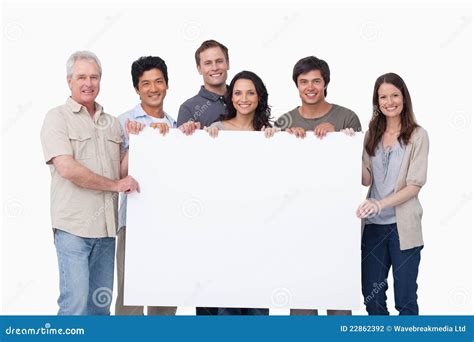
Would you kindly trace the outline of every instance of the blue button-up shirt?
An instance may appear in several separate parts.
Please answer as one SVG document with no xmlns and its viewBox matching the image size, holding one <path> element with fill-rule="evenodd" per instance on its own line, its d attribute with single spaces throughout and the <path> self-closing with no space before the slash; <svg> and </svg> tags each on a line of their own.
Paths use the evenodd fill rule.
<svg viewBox="0 0 474 342">
<path fill-rule="evenodd" d="M 149 115 L 145 112 L 140 103 L 132 109 L 120 115 L 118 118 L 120 122 L 123 132 L 125 132 L 125 125 L 127 120 L 139 122 L 144 124 L 149 127 L 151 123 L 166 123 L 171 128 L 177 128 L 176 121 L 172 117 L 165 113 L 163 118 L 156 118 Z M 119 230 L 126 226 L 126 219 L 127 197 L 126 193 L 120 193 L 119 221 Z M 122 145 L 124 149 L 128 150 L 129 146 L 129 138 L 127 134 L 124 134 Z"/>
</svg>

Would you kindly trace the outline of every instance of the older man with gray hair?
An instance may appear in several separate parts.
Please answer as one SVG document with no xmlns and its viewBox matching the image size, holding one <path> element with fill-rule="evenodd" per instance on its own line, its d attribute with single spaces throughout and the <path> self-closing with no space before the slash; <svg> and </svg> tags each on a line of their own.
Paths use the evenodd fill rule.
<svg viewBox="0 0 474 342">
<path fill-rule="evenodd" d="M 101 105 L 94 101 L 99 94 L 102 71 L 100 61 L 94 53 L 87 51 L 79 51 L 72 54 L 67 62 L 67 80 L 71 93 L 65 104 L 52 109 L 46 115 L 41 132 L 41 140 L 45 160 L 51 170 L 51 216 L 58 261 L 60 282 L 59 315 L 109 315 L 112 298 L 114 267 L 115 239 L 117 224 L 118 193 L 139 191 L 139 184 L 130 176 L 120 179 L 120 165 L 124 154 L 121 150 L 122 134 L 119 122 L 115 117 L 105 113 Z"/>
</svg>

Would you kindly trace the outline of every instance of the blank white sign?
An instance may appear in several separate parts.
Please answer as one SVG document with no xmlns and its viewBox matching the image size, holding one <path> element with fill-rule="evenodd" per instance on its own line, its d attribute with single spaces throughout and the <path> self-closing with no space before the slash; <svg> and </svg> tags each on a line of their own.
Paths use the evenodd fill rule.
<svg viewBox="0 0 474 342">
<path fill-rule="evenodd" d="M 361 192 L 360 177 L 363 134 L 352 137 L 333 132 L 321 140 L 310 134 L 303 140 L 282 132 L 269 139 L 260 132 L 243 132 L 221 131 L 215 140 L 200 130 L 191 137 L 173 129 L 165 138 L 154 130 L 146 128 L 140 135 L 131 137 L 129 174 L 139 181 L 142 192 L 129 195 L 128 202 L 125 274 L 125 305 L 284 308 L 357 309 L 360 305 L 360 222 L 355 215 Z"/>
</svg>

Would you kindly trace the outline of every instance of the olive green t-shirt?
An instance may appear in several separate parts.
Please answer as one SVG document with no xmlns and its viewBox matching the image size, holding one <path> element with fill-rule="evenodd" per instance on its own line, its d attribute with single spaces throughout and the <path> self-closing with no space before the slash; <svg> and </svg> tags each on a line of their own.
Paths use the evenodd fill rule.
<svg viewBox="0 0 474 342">
<path fill-rule="evenodd" d="M 356 131 L 361 131 L 361 124 L 356 114 L 351 110 L 335 104 L 332 104 L 332 108 L 324 116 L 314 119 L 307 119 L 301 116 L 299 112 L 299 106 L 279 117 L 275 123 L 275 126 L 280 128 L 283 130 L 294 127 L 300 127 L 308 131 L 312 131 L 320 124 L 328 122 L 334 125 L 336 131 L 347 128 L 352 128 Z"/>
</svg>

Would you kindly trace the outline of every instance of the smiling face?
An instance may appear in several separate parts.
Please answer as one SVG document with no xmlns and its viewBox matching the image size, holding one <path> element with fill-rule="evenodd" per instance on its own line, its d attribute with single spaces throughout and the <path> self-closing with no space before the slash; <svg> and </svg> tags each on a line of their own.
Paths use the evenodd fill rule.
<svg viewBox="0 0 474 342">
<path fill-rule="evenodd" d="M 378 90 L 378 103 L 380 111 L 387 117 L 395 117 L 401 115 L 404 107 L 403 102 L 404 101 L 402 93 L 399 89 L 392 84 L 388 83 L 382 83 Z"/>
<path fill-rule="evenodd" d="M 77 59 L 72 68 L 72 74 L 67 79 L 68 84 L 71 91 L 71 97 L 78 103 L 87 107 L 93 105 L 96 98 L 100 90 L 100 73 L 97 65 L 94 60 L 81 59 Z"/>
<path fill-rule="evenodd" d="M 312 105 L 320 103 L 325 101 L 325 97 L 324 92 L 325 83 L 320 70 L 312 70 L 308 72 L 300 75 L 299 75 L 297 79 L 297 85 L 300 97 L 304 105 Z"/>
<path fill-rule="evenodd" d="M 256 109 L 258 105 L 259 98 L 254 84 L 251 80 L 245 79 L 240 79 L 235 82 L 232 94 L 232 103 L 238 115 L 254 115 Z"/>
<path fill-rule="evenodd" d="M 197 66 L 199 73 L 203 78 L 205 86 L 212 88 L 217 88 L 225 85 L 227 78 L 227 71 L 229 70 L 229 66 L 224 54 L 222 50 L 218 47 L 213 47 L 208 49 L 207 49 L 200 53 L 200 61 L 198 66 Z"/>
<path fill-rule="evenodd" d="M 146 71 L 139 77 L 138 88 L 135 90 L 140 97 L 142 106 L 145 110 L 149 108 L 153 110 L 157 109 L 162 108 L 164 99 L 166 95 L 168 87 L 163 74 L 161 70 L 156 68 Z"/>
</svg>

